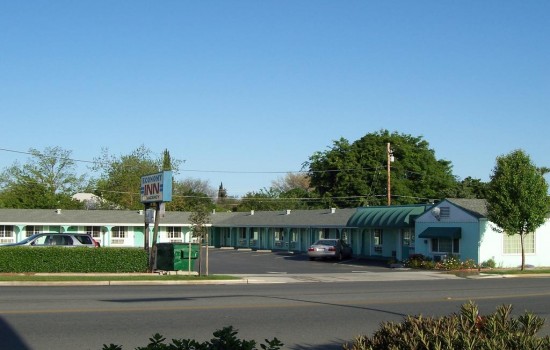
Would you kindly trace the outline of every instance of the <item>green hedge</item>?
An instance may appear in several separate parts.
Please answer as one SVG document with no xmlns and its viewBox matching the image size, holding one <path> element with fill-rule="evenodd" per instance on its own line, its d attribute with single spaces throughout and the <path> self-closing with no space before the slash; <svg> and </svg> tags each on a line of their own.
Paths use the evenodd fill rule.
<svg viewBox="0 0 550 350">
<path fill-rule="evenodd" d="M 114 273 L 147 272 L 147 253 L 144 249 L 138 248 L 75 248 L 53 247 L 0 247 L 0 273 L 59 273 L 63 272 L 76 273 L 91 273 L 95 272 Z"/>
</svg>

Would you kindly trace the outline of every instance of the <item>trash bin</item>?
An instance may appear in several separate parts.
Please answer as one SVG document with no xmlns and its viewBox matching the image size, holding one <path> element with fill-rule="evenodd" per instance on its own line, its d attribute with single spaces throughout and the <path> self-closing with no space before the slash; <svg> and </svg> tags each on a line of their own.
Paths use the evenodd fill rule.
<svg viewBox="0 0 550 350">
<path fill-rule="evenodd" d="M 196 243 L 157 243 L 156 258 L 156 269 L 166 271 L 194 271 L 194 264 L 199 254 L 200 245 Z"/>
</svg>

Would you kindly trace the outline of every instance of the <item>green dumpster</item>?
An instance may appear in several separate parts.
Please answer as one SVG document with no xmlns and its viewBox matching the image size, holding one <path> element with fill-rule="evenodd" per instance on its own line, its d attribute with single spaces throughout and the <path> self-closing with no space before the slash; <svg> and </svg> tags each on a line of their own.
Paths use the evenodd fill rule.
<svg viewBox="0 0 550 350">
<path fill-rule="evenodd" d="M 180 270 L 185 271 L 194 271 L 194 264 L 199 254 L 200 245 L 196 243 L 157 243 L 156 258 L 156 269 L 166 271 L 176 271 Z"/>
</svg>

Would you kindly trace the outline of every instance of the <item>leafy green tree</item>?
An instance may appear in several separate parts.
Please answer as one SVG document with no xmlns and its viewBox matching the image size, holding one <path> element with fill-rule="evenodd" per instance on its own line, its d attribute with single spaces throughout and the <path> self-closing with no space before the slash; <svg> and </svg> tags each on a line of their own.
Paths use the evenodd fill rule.
<svg viewBox="0 0 550 350">
<path fill-rule="evenodd" d="M 471 177 L 467 177 L 459 182 L 457 184 L 455 189 L 449 191 L 446 197 L 461 198 L 472 198 L 483 199 L 487 198 L 487 194 L 489 186 L 489 183 L 483 182 L 479 179 L 476 179 Z"/>
<path fill-rule="evenodd" d="M 241 211 L 258 210 L 267 211 L 291 209 L 307 209 L 311 207 L 308 204 L 308 199 L 318 203 L 318 198 L 312 198 L 311 194 L 308 191 L 300 189 L 292 189 L 286 192 L 281 192 L 272 187 L 268 189 L 263 189 L 257 192 L 249 192 L 241 198 L 241 200 L 237 207 L 237 211 Z"/>
<path fill-rule="evenodd" d="M 487 198 L 488 204 L 488 219 L 497 225 L 499 229 L 509 235 L 519 234 L 520 238 L 522 255 L 521 260 L 521 271 L 525 268 L 524 238 L 526 234 L 532 233 L 545 222 L 548 211 L 548 185 L 541 172 L 532 162 L 529 156 L 523 150 L 516 150 L 506 155 L 498 157 L 492 174 Z"/>
<path fill-rule="evenodd" d="M 142 145 L 133 151 L 128 155 L 123 155 L 119 157 L 111 156 L 105 148 L 102 154 L 95 162 L 93 170 L 101 172 L 99 179 L 96 179 L 92 185 L 96 189 L 92 192 L 108 202 L 125 209 L 139 209 L 143 208 L 140 197 L 141 176 L 156 173 L 168 167 L 174 171 L 177 171 L 179 162 L 170 158 L 168 151 L 166 151 L 161 158 L 154 159 L 151 150 Z"/>
<path fill-rule="evenodd" d="M 70 157 L 72 152 L 58 147 L 46 147 L 43 152 L 30 148 L 29 153 L 32 157 L 23 165 L 16 162 L 10 167 L 4 170 L 0 177 L 0 185 L 4 188 L 0 195 L 0 206 L 12 208 L 38 208 L 49 209 L 62 208 L 69 209 L 82 207 L 81 203 L 72 199 L 72 195 L 80 191 L 84 185 L 84 176 L 76 176 L 76 162 Z"/>
<path fill-rule="evenodd" d="M 430 199 L 436 199 L 445 197 L 445 193 L 455 188 L 457 182 L 452 173 L 452 166 L 450 161 L 436 159 L 434 150 L 430 149 L 428 142 L 419 137 L 382 130 L 378 132 L 370 133 L 352 143 L 343 138 L 334 142 L 332 147 L 325 151 L 314 153 L 304 165 L 307 170 L 312 186 L 322 198 L 326 199 L 331 206 L 346 207 L 353 207 L 363 205 L 382 205 L 387 203 L 387 161 L 388 157 L 387 144 L 390 143 L 395 162 L 391 163 L 391 187 L 392 203 L 401 204 L 424 202 Z"/>
</svg>

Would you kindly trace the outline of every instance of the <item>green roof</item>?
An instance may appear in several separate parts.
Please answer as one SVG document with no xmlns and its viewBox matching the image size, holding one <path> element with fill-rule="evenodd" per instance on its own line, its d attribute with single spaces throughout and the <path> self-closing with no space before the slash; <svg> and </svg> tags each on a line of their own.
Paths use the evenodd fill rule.
<svg viewBox="0 0 550 350">
<path fill-rule="evenodd" d="M 400 228 L 413 227 L 415 218 L 422 214 L 432 206 L 430 205 L 405 205 L 401 206 L 391 206 L 369 207 L 358 208 L 356 212 L 348 221 L 347 227 L 385 228 Z"/>
</svg>

